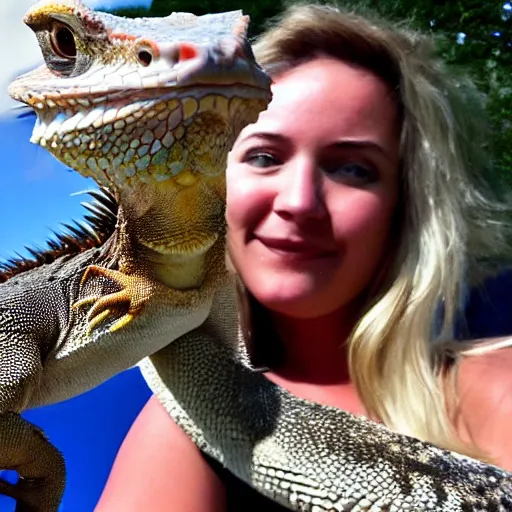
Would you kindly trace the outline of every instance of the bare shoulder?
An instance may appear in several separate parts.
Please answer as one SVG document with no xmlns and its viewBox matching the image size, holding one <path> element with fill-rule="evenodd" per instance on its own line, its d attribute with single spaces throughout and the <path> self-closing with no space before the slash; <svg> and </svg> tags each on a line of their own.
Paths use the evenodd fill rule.
<svg viewBox="0 0 512 512">
<path fill-rule="evenodd" d="M 460 420 L 459 425 L 461 434 L 491 456 L 495 463 L 507 469 L 512 471 L 512 436 L 510 436 L 510 425 L 512 421 L 512 348 L 502 348 L 481 355 L 464 357 L 459 367 L 458 388 L 460 403 Z"/>
<path fill-rule="evenodd" d="M 106 512 L 122 510 L 126 512 L 148 510 L 155 512 L 173 510 L 186 510 L 192 512 L 220 512 L 225 510 L 224 487 L 196 447 L 172 420 L 156 398 L 152 397 L 143 409 L 132 426 L 120 448 L 102 496 L 95 510 L 97 512 Z"/>
</svg>

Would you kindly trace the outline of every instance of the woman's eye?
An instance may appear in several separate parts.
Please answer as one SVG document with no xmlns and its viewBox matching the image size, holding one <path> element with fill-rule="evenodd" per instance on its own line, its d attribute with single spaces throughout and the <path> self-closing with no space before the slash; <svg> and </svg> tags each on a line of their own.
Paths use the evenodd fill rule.
<svg viewBox="0 0 512 512">
<path fill-rule="evenodd" d="M 335 166 L 325 166 L 324 168 L 326 173 L 336 179 L 347 180 L 356 183 L 367 184 L 375 182 L 377 179 L 377 174 L 375 170 L 368 166 L 352 162 L 351 162 Z"/>
<path fill-rule="evenodd" d="M 260 153 L 256 154 L 253 154 L 246 157 L 245 162 L 254 167 L 261 168 L 265 168 L 272 167 L 278 164 L 277 160 L 271 155 L 266 153 Z"/>
</svg>

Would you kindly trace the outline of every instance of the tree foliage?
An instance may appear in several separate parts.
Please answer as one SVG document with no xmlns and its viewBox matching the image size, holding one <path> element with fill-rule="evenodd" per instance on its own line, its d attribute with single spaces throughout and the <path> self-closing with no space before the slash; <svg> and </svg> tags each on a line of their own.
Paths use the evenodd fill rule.
<svg viewBox="0 0 512 512">
<path fill-rule="evenodd" d="M 439 0 L 345 0 L 341 5 L 358 10 L 370 10 L 388 19 L 407 22 L 411 26 L 433 35 L 436 40 L 439 53 L 449 65 L 462 69 L 472 77 L 480 91 L 485 95 L 487 110 L 491 124 L 490 148 L 493 155 L 493 177 L 496 187 L 512 191 L 512 6 L 499 0 L 452 0 L 448 2 Z M 150 10 L 136 9 L 117 11 L 117 14 L 129 16 L 165 16 L 176 10 L 201 14 L 240 9 L 251 16 L 250 36 L 256 35 L 265 27 L 266 21 L 282 11 L 285 0 L 260 0 L 256 2 L 249 0 L 154 0 Z"/>
<path fill-rule="evenodd" d="M 485 97 L 486 106 L 491 125 L 490 152 L 493 156 L 493 178 L 496 186 L 512 191 L 512 8 L 501 0 L 490 0 L 483 2 L 479 0 L 452 0 L 448 2 L 436 0 L 363 0 L 357 4 L 364 4 L 389 19 L 408 21 L 410 25 L 434 36 L 436 40 L 439 53 L 448 64 L 469 74 Z"/>
</svg>

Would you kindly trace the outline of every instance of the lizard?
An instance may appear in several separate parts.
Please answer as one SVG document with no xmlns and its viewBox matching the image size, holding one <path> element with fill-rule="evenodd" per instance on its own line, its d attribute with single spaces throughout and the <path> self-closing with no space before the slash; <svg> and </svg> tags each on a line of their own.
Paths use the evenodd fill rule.
<svg viewBox="0 0 512 512">
<path fill-rule="evenodd" d="M 199 16 L 188 13 L 174 13 L 166 17 L 129 19 L 95 11 L 74 0 L 41 0 L 28 11 L 23 21 L 34 31 L 46 63 L 14 80 L 9 87 L 10 96 L 32 108 L 37 117 L 31 139 L 73 170 L 105 187 L 116 201 L 116 219 L 91 248 L 82 240 L 53 242 L 53 258 L 36 252 L 33 262 L 20 260 L 0 269 L 0 433 L 0 469 L 16 469 L 21 477 L 16 485 L 0 480 L 0 492 L 17 499 L 17 512 L 53 512 L 57 509 L 65 487 L 65 465 L 61 455 L 39 429 L 19 416 L 24 409 L 67 399 L 94 387 L 202 323 L 208 315 L 214 290 L 228 278 L 224 263 L 225 160 L 238 131 L 257 118 L 270 99 L 270 80 L 256 63 L 247 40 L 248 17 L 237 11 Z"/>
<path fill-rule="evenodd" d="M 444 510 L 448 511 L 511 510 L 511 476 L 496 468 L 462 458 L 416 440 L 390 432 L 383 427 L 339 410 L 321 406 L 295 398 L 271 383 L 260 374 L 250 369 L 237 336 L 237 315 L 232 283 L 228 278 L 216 281 L 206 320 L 200 327 L 180 337 L 176 337 L 176 328 L 169 328 L 167 344 L 141 363 L 145 377 L 171 414 L 201 447 L 258 490 L 293 510 Z M 93 334 L 101 330 L 106 309 L 93 309 L 110 296 L 102 290 L 77 301 L 80 307 L 93 303 L 89 326 Z M 132 328 L 138 317 L 133 315 L 112 320 L 117 333 Z M 122 175 L 113 188 L 129 191 L 135 186 Z M 43 145 L 59 151 L 61 141 L 43 139 Z M 99 160 L 92 174 L 99 183 L 104 183 L 102 174 L 97 175 Z M 156 330 L 148 326 L 147 336 L 156 335 Z M 100 273 L 101 277 L 116 281 L 111 274 Z M 124 207 L 122 195 L 120 202 L 121 215 Z M 191 222 L 195 213 L 187 210 Z M 124 277 L 114 274 L 125 285 Z M 36 128 L 36 137 L 44 130 Z M 131 276 L 129 267 L 122 270 Z M 75 161 L 67 161 L 74 169 Z"/>
</svg>

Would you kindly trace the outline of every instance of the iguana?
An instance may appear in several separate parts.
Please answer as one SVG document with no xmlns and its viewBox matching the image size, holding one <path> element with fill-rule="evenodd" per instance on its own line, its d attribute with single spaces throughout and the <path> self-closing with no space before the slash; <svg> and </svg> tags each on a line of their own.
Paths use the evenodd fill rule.
<svg viewBox="0 0 512 512">
<path fill-rule="evenodd" d="M 147 380 L 172 415 L 198 445 L 255 488 L 293 510 L 348 510 L 352 511 L 441 510 L 447 511 L 512 510 L 512 483 L 509 474 L 494 467 L 470 461 L 390 431 L 381 426 L 338 410 L 296 399 L 248 367 L 243 345 L 238 343 L 236 306 L 233 296 L 234 289 L 224 270 L 222 239 L 224 228 L 222 217 L 216 217 L 217 238 L 207 254 L 216 255 L 197 264 L 202 277 L 189 284 L 196 303 L 187 303 L 198 309 L 207 320 L 192 332 L 193 321 L 185 319 L 189 333 L 177 339 L 176 319 L 181 318 L 170 300 L 156 313 L 154 304 L 166 296 L 161 284 L 176 288 L 176 282 L 162 281 L 161 245 L 152 253 L 157 259 L 148 258 L 147 244 L 133 252 L 132 231 L 149 236 L 158 233 L 173 248 L 173 240 L 181 241 L 186 226 L 196 226 L 210 195 L 200 193 L 209 175 L 194 176 L 187 165 L 175 165 L 201 151 L 215 124 L 200 132 L 196 145 L 181 146 L 180 159 L 171 161 L 170 168 L 178 176 L 161 182 L 178 186 L 195 186 L 194 191 L 175 207 L 144 171 L 146 154 L 132 154 L 134 164 L 129 172 L 119 173 L 120 157 L 132 145 L 127 140 L 109 165 L 112 147 L 101 138 L 105 133 L 103 119 L 90 113 L 91 130 L 82 150 L 95 150 L 107 143 L 105 155 L 91 162 L 78 151 L 75 157 L 65 157 L 67 148 L 74 148 L 72 136 L 65 141 L 53 135 L 51 119 L 44 124 L 47 114 L 67 92 L 63 86 L 71 80 L 76 90 L 87 84 L 91 74 L 85 63 L 100 63 L 95 69 L 104 76 L 103 67 L 111 70 L 104 44 L 99 46 L 102 57 L 82 58 L 98 49 L 97 39 L 84 37 L 84 33 L 106 33 L 105 26 L 120 26 L 118 19 L 96 15 L 69 2 L 47 3 L 30 12 L 39 21 L 41 46 L 51 55 L 51 36 L 44 32 L 50 21 L 66 22 L 69 30 L 78 37 L 56 31 L 53 44 L 61 40 L 67 49 L 57 60 L 58 69 L 68 69 L 61 60 L 76 52 L 77 75 L 40 80 L 38 95 L 29 97 L 25 91 L 34 85 L 35 77 L 30 75 L 11 89 L 12 94 L 38 108 L 45 128 L 36 128 L 35 138 L 82 174 L 88 162 L 88 174 L 115 191 L 120 207 L 119 224 L 114 238 L 103 244 L 101 266 L 84 272 L 85 265 L 74 275 L 78 302 L 70 310 L 84 333 L 89 328 L 92 337 L 82 337 L 85 347 L 98 347 L 102 336 L 117 336 L 130 347 L 133 330 L 145 328 L 146 337 L 165 338 L 163 330 L 168 329 L 166 345 L 141 364 Z M 157 284 L 140 294 L 139 284 L 147 284 L 148 269 L 156 269 Z M 154 54 L 145 49 L 135 57 L 151 66 Z M 47 396 L 58 395 L 63 384 L 55 380 L 47 389 Z M 252 111 L 263 107 L 269 96 L 257 95 Z M 182 223 L 159 222 L 166 210 Z M 82 98 L 83 106 L 94 110 L 89 99 L 96 87 Z M 214 200 L 224 204 L 224 187 L 219 186 Z M 135 93 L 118 111 L 140 101 Z M 128 302 L 126 311 L 116 306 L 116 296 Z M 125 34 L 114 54 L 132 41 Z M 170 315 L 167 324 L 157 315 L 165 310 Z M 141 115 L 141 136 L 143 127 L 153 121 Z M 122 74 L 123 65 L 113 72 L 112 81 Z M 231 133 L 223 117 L 222 133 Z M 182 50 L 185 56 L 195 53 L 187 46 Z M 145 206 L 141 189 L 150 196 Z M 82 359 L 84 365 L 91 365 L 91 357 Z M 216 145 L 204 158 L 215 155 Z M 54 96 L 47 103 L 52 83 Z M 82 309 L 92 304 L 87 317 Z M 122 291 L 110 293 L 112 284 Z M 177 193 L 170 193 L 172 200 L 180 199 Z M 48 67 L 57 63 L 47 57 Z M 174 138 L 181 141 L 178 127 Z M 236 117 L 228 122 L 241 123 Z M 132 27 L 132 35 L 141 34 Z M 105 95 L 105 87 L 96 93 Z M 83 289 L 94 284 L 95 290 Z M 103 39 L 109 42 L 114 33 Z M 220 171 L 218 184 L 224 179 Z"/>
<path fill-rule="evenodd" d="M 109 189 L 118 204 L 116 224 L 100 237 L 98 246 L 89 248 L 79 240 L 52 245 L 55 261 L 45 264 L 51 256 L 36 255 L 35 263 L 20 261 L 3 269 L 0 287 L 0 469 L 16 468 L 22 477 L 16 485 L 0 481 L 0 492 L 18 499 L 17 511 L 56 511 L 63 492 L 65 471 L 62 457 L 36 429 L 17 414 L 26 408 L 66 399 L 89 389 L 154 352 L 176 338 L 201 324 L 208 315 L 214 290 L 228 278 L 224 263 L 225 164 L 228 151 L 241 128 L 254 121 L 270 99 L 270 80 L 255 62 L 246 38 L 248 18 L 238 11 L 200 16 L 178 12 L 164 18 L 127 19 L 90 10 L 75 0 L 41 0 L 29 10 L 23 21 L 35 32 L 45 60 L 45 65 L 16 79 L 9 87 L 10 96 L 32 107 L 38 117 L 31 141 L 42 146 L 69 167 Z"/>
</svg>

